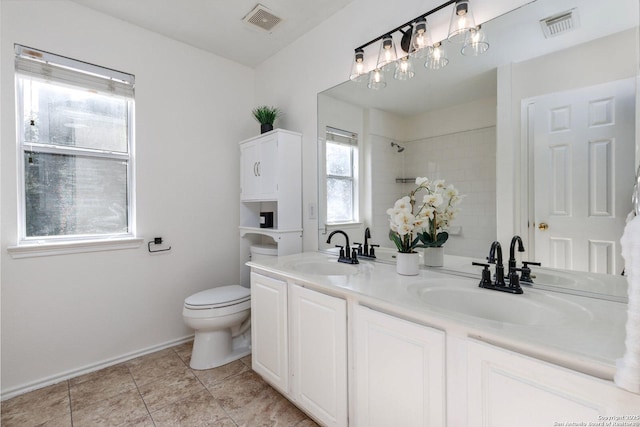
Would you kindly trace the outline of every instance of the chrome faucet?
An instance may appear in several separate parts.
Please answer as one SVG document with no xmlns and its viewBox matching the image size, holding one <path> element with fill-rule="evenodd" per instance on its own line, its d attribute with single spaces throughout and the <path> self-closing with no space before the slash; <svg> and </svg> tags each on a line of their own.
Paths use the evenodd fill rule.
<svg viewBox="0 0 640 427">
<path fill-rule="evenodd" d="M 345 238 L 346 245 L 344 246 L 335 245 L 341 249 L 340 250 L 338 262 L 353 264 L 358 264 L 357 253 L 355 247 L 352 252 L 349 243 L 349 237 L 344 231 L 340 230 L 335 230 L 329 234 L 328 238 L 326 242 L 327 244 L 331 243 L 332 237 L 336 234 L 342 234 Z"/>
</svg>

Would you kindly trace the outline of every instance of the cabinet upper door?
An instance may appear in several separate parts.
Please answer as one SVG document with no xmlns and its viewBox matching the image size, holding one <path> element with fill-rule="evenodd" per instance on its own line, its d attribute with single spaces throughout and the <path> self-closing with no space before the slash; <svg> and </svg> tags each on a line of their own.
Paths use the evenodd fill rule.
<svg viewBox="0 0 640 427">
<path fill-rule="evenodd" d="M 255 142 L 251 142 L 240 145 L 240 160 L 241 200 L 251 200 L 258 197 L 260 189 L 259 184 L 258 166 L 259 158 L 259 145 Z"/>
<path fill-rule="evenodd" d="M 279 168 L 283 167 L 278 160 L 278 134 L 273 134 L 260 139 L 245 143 L 240 145 L 241 160 L 241 200 L 245 201 L 260 200 L 277 200 L 278 194 L 278 184 Z"/>
<path fill-rule="evenodd" d="M 278 170 L 285 166 L 278 163 L 278 139 L 276 135 L 272 135 L 261 141 L 257 168 L 260 185 L 259 190 L 261 199 L 277 199 L 278 193 Z"/>
</svg>

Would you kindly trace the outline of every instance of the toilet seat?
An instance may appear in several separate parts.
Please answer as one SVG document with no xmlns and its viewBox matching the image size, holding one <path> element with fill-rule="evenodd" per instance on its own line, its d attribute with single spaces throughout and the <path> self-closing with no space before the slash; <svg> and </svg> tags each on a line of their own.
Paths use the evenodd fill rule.
<svg viewBox="0 0 640 427">
<path fill-rule="evenodd" d="M 250 301 L 250 290 L 240 285 L 228 285 L 205 290 L 192 295 L 186 298 L 184 304 L 184 309 L 197 310 L 207 310 L 227 307 Z"/>
</svg>

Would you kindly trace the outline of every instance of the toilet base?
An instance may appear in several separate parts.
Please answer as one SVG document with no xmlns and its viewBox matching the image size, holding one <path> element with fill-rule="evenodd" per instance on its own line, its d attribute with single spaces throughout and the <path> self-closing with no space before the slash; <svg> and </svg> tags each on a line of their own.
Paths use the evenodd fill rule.
<svg viewBox="0 0 640 427">
<path fill-rule="evenodd" d="M 197 370 L 205 370 L 221 366 L 232 362 L 250 354 L 251 354 L 251 332 L 248 330 L 234 338 L 231 337 L 231 331 L 227 328 L 226 330 L 207 332 L 196 332 L 193 347 L 190 363 L 191 368 Z"/>
</svg>

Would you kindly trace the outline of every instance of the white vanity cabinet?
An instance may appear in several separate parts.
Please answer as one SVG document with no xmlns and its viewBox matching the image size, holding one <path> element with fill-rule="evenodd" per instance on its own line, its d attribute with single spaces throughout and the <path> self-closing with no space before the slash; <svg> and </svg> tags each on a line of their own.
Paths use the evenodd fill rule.
<svg viewBox="0 0 640 427">
<path fill-rule="evenodd" d="M 446 411 L 445 402 L 445 332 L 397 318 L 357 304 L 354 309 L 354 375 L 355 379 L 354 426 L 370 427 L 405 426 L 445 426 Z"/>
<path fill-rule="evenodd" d="M 502 334 L 498 321 L 470 323 L 466 318 L 455 319 L 412 301 L 407 303 L 399 293 L 416 282 L 397 276 L 393 266 L 360 264 L 357 274 L 314 280 L 315 275 L 290 267 L 297 262 L 336 262 L 326 256 L 303 253 L 276 260 L 251 263 L 253 369 L 300 408 L 324 426 L 377 427 L 397 426 L 410 427 L 440 426 L 445 427 L 531 427 L 569 425 L 640 425 L 640 396 L 617 387 L 613 382 L 577 371 L 608 373 L 610 369 L 596 351 L 590 356 L 598 335 L 590 336 L 587 327 L 566 325 L 546 344 L 535 345 L 547 330 L 524 325 L 515 336 L 516 326 L 505 326 L 506 333 Z M 585 304 L 597 321 L 611 315 L 618 304 L 601 304 L 590 299 Z M 565 352 L 558 348 L 558 339 L 576 331 L 582 340 L 569 343 Z M 468 286 L 478 286 L 476 281 L 468 281 Z M 497 339 L 501 344 L 488 344 Z"/>
<path fill-rule="evenodd" d="M 640 424 L 640 395 L 629 393 L 615 386 L 612 382 L 599 379 L 475 340 L 469 340 L 467 345 L 468 417 L 468 427 L 510 427 L 516 425 L 525 427 L 564 425 L 613 425 L 615 420 L 629 422 L 635 425 Z M 636 418 L 622 418 L 627 416 Z"/>
<path fill-rule="evenodd" d="M 326 426 L 348 426 L 347 355 L 347 329 L 346 300 L 311 290 L 299 285 L 251 272 L 252 330 L 252 368 L 268 382 L 310 415 Z"/>
</svg>

